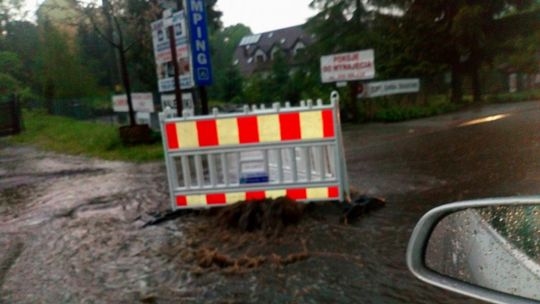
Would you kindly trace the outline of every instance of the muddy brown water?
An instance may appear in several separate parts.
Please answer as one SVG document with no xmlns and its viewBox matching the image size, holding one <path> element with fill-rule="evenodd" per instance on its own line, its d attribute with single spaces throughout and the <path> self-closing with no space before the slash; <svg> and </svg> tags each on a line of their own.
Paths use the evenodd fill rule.
<svg viewBox="0 0 540 304">
<path fill-rule="evenodd" d="M 350 176 L 354 187 L 367 194 L 385 197 L 389 203 L 385 208 L 369 214 L 349 225 L 339 224 L 341 210 L 335 205 L 323 204 L 304 217 L 298 226 L 286 228 L 279 238 L 268 237 L 261 233 L 245 234 L 216 227 L 211 216 L 189 215 L 155 226 L 142 228 L 155 214 L 169 210 L 164 166 L 160 162 L 140 165 L 120 162 L 111 162 L 44 152 L 27 147 L 0 146 L 0 292 L 0 303 L 340 303 L 475 303 L 479 302 L 422 283 L 409 273 L 405 264 L 405 252 L 408 239 L 416 221 L 429 209 L 443 203 L 461 199 L 503 195 L 536 194 L 540 188 L 540 111 L 530 103 L 506 119 L 482 125 L 458 128 L 457 124 L 473 114 L 457 115 L 396 125 L 371 125 L 346 129 L 345 135 Z M 201 263 L 201 256 L 210 252 L 235 260 L 256 260 L 262 262 L 225 267 Z"/>
</svg>

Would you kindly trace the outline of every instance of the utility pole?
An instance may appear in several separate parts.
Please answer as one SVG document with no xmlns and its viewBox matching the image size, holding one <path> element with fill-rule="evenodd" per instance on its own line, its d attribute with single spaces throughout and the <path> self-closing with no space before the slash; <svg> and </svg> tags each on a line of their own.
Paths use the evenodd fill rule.
<svg viewBox="0 0 540 304">
<path fill-rule="evenodd" d="M 168 33 L 172 60 L 173 64 L 174 72 L 174 81 L 175 93 L 177 109 L 177 113 L 178 117 L 182 117 L 183 107 L 182 94 L 181 90 L 180 75 L 180 71 L 178 63 L 178 59 L 174 29 L 173 25 L 169 25 L 167 29 Z"/>
<path fill-rule="evenodd" d="M 206 88 L 205 86 L 201 86 L 199 89 L 199 92 L 202 109 L 202 114 L 204 115 L 208 115 L 209 113 L 208 97 Z"/>
</svg>

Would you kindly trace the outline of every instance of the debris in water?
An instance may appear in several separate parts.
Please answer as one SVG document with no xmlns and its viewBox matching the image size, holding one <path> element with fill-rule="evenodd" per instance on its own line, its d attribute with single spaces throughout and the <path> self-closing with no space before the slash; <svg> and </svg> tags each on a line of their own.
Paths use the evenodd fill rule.
<svg viewBox="0 0 540 304">
<path fill-rule="evenodd" d="M 162 214 L 156 214 L 154 218 L 143 225 L 142 228 L 145 228 L 150 226 L 154 226 L 162 224 L 166 222 L 172 221 L 184 216 L 193 214 L 197 214 L 197 210 L 184 209 L 180 209 L 182 210 L 168 211 Z"/>
<path fill-rule="evenodd" d="M 214 249 L 203 248 L 197 252 L 196 257 L 198 266 L 202 269 L 207 269 L 215 266 L 221 269 L 227 269 L 227 272 L 231 274 L 236 273 L 240 273 L 244 270 L 257 268 L 268 262 L 280 266 L 284 266 L 303 261 L 309 258 L 310 254 L 306 251 L 288 254 L 287 256 L 281 256 L 274 253 L 267 257 L 261 255 L 252 257 L 248 256 L 244 256 L 237 259 L 234 259 L 226 255 L 220 253 Z"/>
<path fill-rule="evenodd" d="M 247 232 L 251 232 L 261 230 L 268 234 L 272 234 L 276 235 L 281 233 L 286 226 L 298 224 L 305 210 L 305 205 L 297 202 L 285 197 L 275 199 L 269 199 L 250 201 L 246 201 L 221 209 L 217 212 L 218 222 L 226 227 L 236 229 Z"/>
<path fill-rule="evenodd" d="M 346 224 L 353 221 L 361 216 L 380 209 L 385 207 L 386 203 L 384 199 L 380 198 L 364 196 L 359 196 L 354 199 L 350 204 L 346 204 L 344 209 L 343 214 L 341 221 Z"/>
</svg>

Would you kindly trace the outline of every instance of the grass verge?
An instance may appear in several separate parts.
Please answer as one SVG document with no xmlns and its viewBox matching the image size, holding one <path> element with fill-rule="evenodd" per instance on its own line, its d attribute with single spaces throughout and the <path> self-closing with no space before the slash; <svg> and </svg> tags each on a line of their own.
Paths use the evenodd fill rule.
<svg viewBox="0 0 540 304">
<path fill-rule="evenodd" d="M 25 111 L 23 114 L 23 119 L 25 130 L 19 135 L 8 138 L 8 142 L 15 143 L 32 145 L 46 150 L 75 155 L 82 155 L 100 158 L 107 160 L 117 160 L 139 162 L 144 162 L 163 159 L 163 149 L 161 141 L 151 145 L 146 145 L 130 147 L 124 146 L 119 138 L 118 127 L 99 123 L 79 121 L 63 117 L 46 115 L 45 113 L 37 111 Z"/>
</svg>

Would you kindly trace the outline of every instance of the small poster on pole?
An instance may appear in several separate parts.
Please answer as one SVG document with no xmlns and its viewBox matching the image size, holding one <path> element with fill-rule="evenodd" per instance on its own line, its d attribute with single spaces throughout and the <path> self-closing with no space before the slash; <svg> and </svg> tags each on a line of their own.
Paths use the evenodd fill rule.
<svg viewBox="0 0 540 304">
<path fill-rule="evenodd" d="M 153 97 L 152 93 L 131 93 L 133 109 L 136 112 L 151 113 L 155 112 L 155 109 L 153 101 Z M 116 95 L 112 97 L 113 108 L 114 112 L 129 112 L 129 109 L 127 100 L 127 96 L 125 95 Z"/>
<path fill-rule="evenodd" d="M 165 94 L 161 96 L 161 103 L 163 111 L 165 108 L 175 109 L 177 108 L 176 100 L 176 96 L 173 94 Z M 183 93 L 182 95 L 183 107 L 184 110 L 188 109 L 193 111 L 194 107 L 193 94 L 191 93 Z"/>
<path fill-rule="evenodd" d="M 174 65 L 173 65 L 167 26 L 172 23 L 175 36 L 177 52 L 178 62 L 180 70 L 180 82 L 182 89 L 189 89 L 194 87 L 193 73 L 188 39 L 186 22 L 184 12 L 180 11 L 175 13 L 170 17 L 162 19 L 152 23 L 152 30 L 154 53 L 156 62 L 159 92 L 170 92 L 174 91 Z"/>
</svg>

